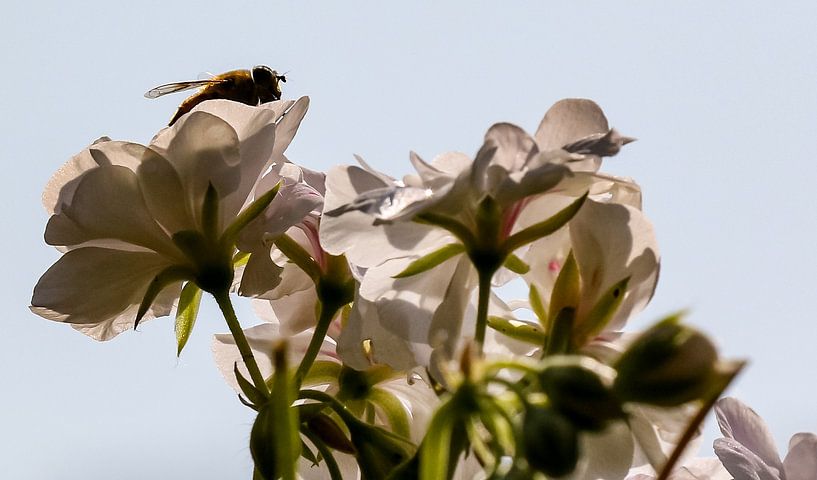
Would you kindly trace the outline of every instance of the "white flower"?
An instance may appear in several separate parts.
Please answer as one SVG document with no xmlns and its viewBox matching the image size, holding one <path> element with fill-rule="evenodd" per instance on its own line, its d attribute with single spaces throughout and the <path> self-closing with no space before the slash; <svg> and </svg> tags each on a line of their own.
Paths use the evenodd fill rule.
<svg viewBox="0 0 817 480">
<path fill-rule="evenodd" d="M 322 344 L 316 360 L 303 382 L 302 389 L 320 389 L 338 398 L 348 408 L 360 418 L 372 415 L 376 424 L 409 438 L 417 444 L 421 441 L 438 400 L 432 389 L 418 376 L 394 371 L 383 365 L 371 367 L 363 371 L 354 370 L 342 364 L 336 352 L 337 345 L 335 340 L 340 332 L 340 320 L 335 320 Z M 288 343 L 289 365 L 297 365 L 306 351 L 313 334 L 313 329 L 308 329 L 291 336 L 282 335 L 280 324 L 268 302 L 253 301 L 257 314 L 267 322 L 244 330 L 262 375 L 269 379 L 273 374 L 272 353 L 274 346 L 284 338 Z M 219 334 L 214 337 L 212 347 L 216 364 L 226 381 L 237 393 L 242 394 L 233 373 L 236 366 L 245 377 L 247 372 L 231 334 Z M 315 466 L 302 458 L 299 464 L 299 473 L 305 478 L 326 478 L 325 464 Z M 352 458 L 339 452 L 334 453 L 344 473 L 344 478 L 357 478 L 357 467 Z"/>
<path fill-rule="evenodd" d="M 157 291 L 145 319 L 168 314 L 179 293 L 181 281 L 194 279 L 197 283 L 220 282 L 222 277 L 232 278 L 232 271 L 214 271 L 232 262 L 222 259 L 233 255 L 226 246 L 217 246 L 218 240 L 248 203 L 262 173 L 274 163 L 284 163 L 283 155 L 308 107 L 307 97 L 296 101 L 272 102 L 255 108 L 228 101 L 204 101 L 172 126 L 160 131 L 148 146 L 102 139 L 66 163 L 51 179 L 43 196 L 45 207 L 52 215 L 45 230 L 45 241 L 66 253 L 42 276 L 34 291 L 31 310 L 46 318 L 67 323 L 98 340 L 107 340 L 134 325 L 139 307 L 150 287 Z"/>
<path fill-rule="evenodd" d="M 415 364 L 427 366 L 433 353 L 449 358 L 459 341 L 463 314 L 477 282 L 477 275 L 471 263 L 482 242 L 495 242 L 497 249 L 516 233 L 547 219 L 552 205 L 569 196 L 575 201 L 588 191 L 595 193 L 603 183 L 606 193 L 617 188 L 621 180 L 593 173 L 601 156 L 616 154 L 621 145 L 631 140 L 610 131 L 599 107 L 591 101 L 570 99 L 559 102 L 547 113 L 534 139 L 517 126 L 504 123 L 491 126 L 485 137 L 485 142 L 473 161 L 461 153 L 444 153 L 429 164 L 412 153 L 411 160 L 418 173 L 397 181 L 372 169 L 362 161 L 360 167 L 340 167 L 328 172 L 324 215 L 321 225 L 321 242 L 329 253 L 346 255 L 351 263 L 366 268 L 359 295 L 376 306 L 376 315 L 360 315 L 370 326 L 379 323 L 379 331 L 389 331 L 405 345 L 379 345 L 372 339 L 374 351 L 381 353 L 380 362 L 405 365 L 406 357 L 388 359 L 385 352 L 412 352 Z M 451 246 L 453 254 L 430 270 L 403 278 L 394 278 L 414 261 L 442 248 Z M 484 211 L 486 199 L 495 204 L 493 217 L 487 223 L 495 233 L 485 231 Z M 511 276 L 501 269 L 494 280 L 502 282 Z"/>
<path fill-rule="evenodd" d="M 784 460 L 780 459 L 774 440 L 766 424 L 756 412 L 735 398 L 727 397 L 718 401 L 715 407 L 718 423 L 725 438 L 716 439 L 714 443 L 715 453 L 735 480 L 812 480 L 817 478 L 817 435 L 810 433 L 796 433 L 789 442 L 789 451 Z"/>
</svg>

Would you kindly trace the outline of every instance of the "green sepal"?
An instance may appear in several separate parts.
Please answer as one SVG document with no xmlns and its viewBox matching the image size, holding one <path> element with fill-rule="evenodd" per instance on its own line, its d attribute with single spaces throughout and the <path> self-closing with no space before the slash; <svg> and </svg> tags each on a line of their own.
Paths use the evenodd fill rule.
<svg viewBox="0 0 817 480">
<path fill-rule="evenodd" d="M 234 362 L 234 374 L 240 389 L 249 402 L 256 407 L 263 407 L 266 402 L 266 398 L 263 393 L 259 391 L 256 387 L 241 374 L 238 368 L 238 363 Z"/>
<path fill-rule="evenodd" d="M 328 471 L 330 480 L 344 480 L 333 453 L 331 449 L 319 438 L 311 431 L 307 428 L 302 428 L 302 432 L 313 444 L 318 450 L 323 460 Z M 302 449 L 309 450 L 305 443 L 302 441 Z M 313 455 L 310 449 L 310 453 L 314 458 L 314 453 Z M 317 466 L 317 458 L 315 464 Z M 304 455 L 305 458 L 309 459 Z"/>
<path fill-rule="evenodd" d="M 546 342 L 544 346 L 543 357 L 546 356 L 569 353 L 572 348 L 573 330 L 575 322 L 576 310 L 570 307 L 565 307 L 558 312 L 550 325 L 550 329 L 547 334 Z"/>
<path fill-rule="evenodd" d="M 491 435 L 492 441 L 496 445 L 497 451 L 501 454 L 508 454 L 513 453 L 515 442 L 514 425 L 509 415 L 491 398 L 482 397 L 477 400 L 480 411 L 480 419 L 483 425 Z"/>
<path fill-rule="evenodd" d="M 170 284 L 184 280 L 191 280 L 193 276 L 191 271 L 187 268 L 176 266 L 171 266 L 164 269 L 154 277 L 148 286 L 138 309 L 134 325 L 134 329 L 136 328 L 156 298 L 163 289 Z"/>
<path fill-rule="evenodd" d="M 262 213 L 273 200 L 280 189 L 281 184 L 280 182 L 270 190 L 259 197 L 243 210 L 225 230 L 221 237 L 220 242 L 222 246 L 229 247 L 234 245 L 241 231 L 245 227 Z"/>
<path fill-rule="evenodd" d="M 545 332 L 538 324 L 516 320 L 511 320 L 497 316 L 489 316 L 487 320 L 488 326 L 501 333 L 511 338 L 538 346 L 543 346 L 546 337 Z"/>
<path fill-rule="evenodd" d="M 599 334 L 604 329 L 615 314 L 624 299 L 630 276 L 619 281 L 610 287 L 598 300 L 591 310 L 580 322 L 577 326 L 574 338 L 578 345 L 583 345 L 587 340 L 592 338 Z"/>
<path fill-rule="evenodd" d="M 201 214 L 202 230 L 206 238 L 217 239 L 220 219 L 219 214 L 220 207 L 218 194 L 212 183 L 208 183 L 208 187 L 203 200 Z"/>
<path fill-rule="evenodd" d="M 368 396 L 368 400 L 383 412 L 393 432 L 404 437 L 409 438 L 411 434 L 409 416 L 401 401 L 393 394 L 383 389 L 375 387 L 371 389 Z"/>
<path fill-rule="evenodd" d="M 578 309 L 581 293 L 580 288 L 581 288 L 579 271 L 577 263 L 571 249 L 564 262 L 555 281 L 550 300 L 548 318 L 555 318 L 558 312 L 567 307 Z"/>
<path fill-rule="evenodd" d="M 547 329 L 549 316 L 544 304 L 543 304 L 541 295 L 535 285 L 531 284 L 529 290 L 528 298 L 531 309 L 538 319 L 540 324 L 543 328 Z"/>
<path fill-rule="evenodd" d="M 176 313 L 175 326 L 175 330 L 177 345 L 177 356 L 180 356 L 181 352 L 188 340 L 196 321 L 202 296 L 202 290 L 193 282 L 187 282 L 181 292 Z"/>
<path fill-rule="evenodd" d="M 320 465 L 320 461 L 316 455 L 304 440 L 302 438 L 301 443 L 301 457 L 311 462 L 313 467 Z M 302 433 L 304 428 L 302 427 Z"/>
<path fill-rule="evenodd" d="M 355 454 L 356 450 L 353 444 L 347 437 L 345 432 L 337 424 L 332 418 L 325 414 L 320 413 L 311 417 L 305 424 L 308 429 L 321 441 L 330 447 L 341 452 L 349 454 Z"/>
<path fill-rule="evenodd" d="M 509 254 L 506 259 L 503 265 L 506 268 L 517 274 L 522 275 L 527 274 L 530 270 L 530 266 L 515 254 Z"/>
<path fill-rule="evenodd" d="M 296 462 L 300 456 L 301 442 L 299 434 L 298 409 L 291 406 L 296 397 L 294 386 L 286 361 L 286 345 L 282 343 L 276 346 L 273 351 L 274 371 L 272 381 L 272 391 L 269 399 L 261 408 L 252 429 L 250 439 L 250 450 L 256 467 L 266 480 L 275 480 L 279 478 L 286 480 L 294 480 L 296 476 Z"/>
<path fill-rule="evenodd" d="M 283 234 L 275 239 L 274 243 L 284 254 L 289 260 L 300 268 L 317 284 L 320 279 L 322 274 L 320 266 L 304 248 L 297 242 L 287 235 Z"/>
<path fill-rule="evenodd" d="M 430 423 L 420 451 L 420 467 L 419 480 L 436 480 L 449 478 L 449 456 L 455 424 L 456 412 L 454 412 L 454 402 L 448 401 L 439 406 Z M 456 460 L 452 465 L 456 467 Z"/>
<path fill-rule="evenodd" d="M 413 261 L 402 271 L 391 278 L 406 278 L 429 270 L 439 265 L 449 259 L 465 251 L 465 247 L 459 243 L 453 243 L 436 250 L 418 259 Z"/>
<path fill-rule="evenodd" d="M 506 251 L 511 252 L 521 247 L 553 233 L 569 222 L 578 212 L 587 198 L 589 192 L 587 192 L 569 205 L 548 219 L 530 226 L 514 234 L 508 238 L 505 245 Z"/>
<path fill-rule="evenodd" d="M 341 373 L 341 365 L 334 361 L 320 360 L 316 360 L 312 365 L 308 373 L 302 383 L 309 384 L 316 384 L 336 381 Z"/>
</svg>

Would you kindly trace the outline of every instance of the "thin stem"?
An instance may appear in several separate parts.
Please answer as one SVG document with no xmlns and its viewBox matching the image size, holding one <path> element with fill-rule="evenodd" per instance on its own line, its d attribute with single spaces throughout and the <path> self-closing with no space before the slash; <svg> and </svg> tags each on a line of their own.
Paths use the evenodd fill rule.
<svg viewBox="0 0 817 480">
<path fill-rule="evenodd" d="M 250 346 L 244 334 L 236 315 L 227 291 L 212 293 L 224 317 L 241 355 L 242 359 L 248 370 L 254 385 L 265 397 L 269 397 L 269 391 L 255 359 Z"/>
<path fill-rule="evenodd" d="M 675 465 L 680 458 L 689 443 L 696 434 L 699 427 L 703 422 L 709 412 L 713 407 L 722 393 L 734 379 L 743 367 L 745 363 L 741 362 L 737 366 L 734 371 L 726 375 L 722 385 L 705 400 L 703 404 L 687 427 L 678 443 L 663 468 L 657 480 L 668 480 L 669 477 Z"/>
<path fill-rule="evenodd" d="M 479 272 L 478 308 L 477 311 L 475 339 L 477 346 L 477 352 L 479 356 L 482 356 L 484 342 L 488 317 L 488 308 L 491 289 L 491 281 L 494 271 L 489 272 Z"/>
<path fill-rule="evenodd" d="M 313 444 L 317 448 L 325 463 L 331 480 L 344 480 L 335 458 L 331 451 L 315 434 L 308 429 L 303 429 L 302 432 Z"/>
<path fill-rule="evenodd" d="M 308 373 L 318 354 L 322 345 L 330 325 L 338 309 L 323 302 L 319 301 L 318 306 L 319 311 L 320 311 L 316 327 L 307 350 L 296 372 L 295 381 L 297 388 L 300 388 L 301 383 Z"/>
</svg>

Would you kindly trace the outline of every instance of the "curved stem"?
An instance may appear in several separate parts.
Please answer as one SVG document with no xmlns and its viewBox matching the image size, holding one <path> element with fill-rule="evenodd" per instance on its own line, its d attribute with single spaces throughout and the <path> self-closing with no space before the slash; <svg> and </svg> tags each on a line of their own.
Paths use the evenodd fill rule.
<svg viewBox="0 0 817 480">
<path fill-rule="evenodd" d="M 331 450 L 313 433 L 308 429 L 303 429 L 302 432 L 313 444 L 317 449 L 323 458 L 329 473 L 331 480 L 344 480 L 335 458 Z"/>
<path fill-rule="evenodd" d="M 255 388 L 265 396 L 263 397 L 269 397 L 269 391 L 255 359 L 250 346 L 244 334 L 236 315 L 227 291 L 212 293 L 222 313 L 239 350 L 243 361 L 249 372 Z"/>
<path fill-rule="evenodd" d="M 494 271 L 487 272 L 479 271 L 478 304 L 476 322 L 475 340 L 477 344 L 477 352 L 479 356 L 482 356 L 484 342 L 488 317 L 488 307 L 491 289 L 491 281 Z"/>
<path fill-rule="evenodd" d="M 308 373 L 318 354 L 322 345 L 330 325 L 338 309 L 327 304 L 319 300 L 318 305 L 319 312 L 318 321 L 306 352 L 297 370 L 295 377 L 296 388 L 300 388 L 301 383 Z"/>
</svg>

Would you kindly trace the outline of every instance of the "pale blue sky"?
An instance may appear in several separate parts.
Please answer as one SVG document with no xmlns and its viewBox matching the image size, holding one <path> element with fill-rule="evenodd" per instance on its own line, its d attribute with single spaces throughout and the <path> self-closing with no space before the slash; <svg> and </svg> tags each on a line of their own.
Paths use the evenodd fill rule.
<svg viewBox="0 0 817 480">
<path fill-rule="evenodd" d="M 496 121 L 513 121 L 532 132 L 550 104 L 566 96 L 593 97 L 605 110 L 613 126 L 640 140 L 604 165 L 607 172 L 634 177 L 644 188 L 644 210 L 655 225 L 663 259 L 661 280 L 654 302 L 633 324 L 643 325 L 683 306 L 692 308 L 691 322 L 715 336 L 727 356 L 750 358 L 751 364 L 732 390 L 769 421 L 780 446 L 796 431 L 817 431 L 814 382 L 817 281 L 817 201 L 813 193 L 817 164 L 812 158 L 817 120 L 817 4 L 810 2 L 633 2 L 489 2 L 412 2 L 413 7 L 386 7 L 384 2 L 118 2 L 33 0 L 6 5 L 0 20 L 3 73 L 0 77 L 0 151 L 7 174 L 2 192 L 4 272 L 0 293 L 7 310 L 0 324 L 0 470 L 10 479 L 250 478 L 248 439 L 252 417 L 218 376 L 209 353 L 210 334 L 226 330 L 209 303 L 180 361 L 176 359 L 172 321 L 158 320 L 101 345 L 64 326 L 37 318 L 26 310 L 34 283 L 59 254 L 41 242 L 46 216 L 38 200 L 46 180 L 64 161 L 101 135 L 145 143 L 166 122 L 183 95 L 148 101 L 141 94 L 157 84 L 263 63 L 288 73 L 284 96 L 311 95 L 311 108 L 289 153 L 292 160 L 318 170 L 351 161 L 353 152 L 396 176 L 409 171 L 408 152 L 413 149 L 428 159 L 446 150 L 477 151 L 486 128 Z M 706 443 L 710 444 L 716 430 L 709 426 Z"/>
</svg>

